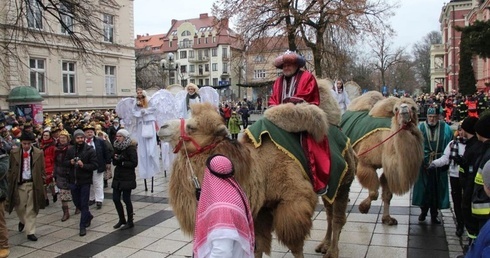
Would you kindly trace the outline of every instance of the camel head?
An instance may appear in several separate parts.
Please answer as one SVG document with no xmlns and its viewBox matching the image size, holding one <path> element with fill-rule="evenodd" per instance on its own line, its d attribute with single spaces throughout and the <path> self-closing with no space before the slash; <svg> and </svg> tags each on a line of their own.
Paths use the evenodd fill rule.
<svg viewBox="0 0 490 258">
<path fill-rule="evenodd" d="M 393 112 L 395 115 L 395 119 L 399 127 L 405 126 L 408 130 L 407 126 L 408 127 L 414 126 L 417 127 L 418 123 L 418 107 L 416 103 L 410 98 L 405 98 L 403 97 L 396 102 L 393 108 Z"/>
<path fill-rule="evenodd" d="M 223 119 L 212 104 L 208 103 L 198 103 L 191 105 L 191 118 L 183 120 L 179 119 L 171 120 L 162 125 L 157 134 L 162 141 L 169 142 L 172 146 L 178 150 L 185 151 L 186 148 L 188 153 L 194 152 L 199 148 L 207 146 L 225 138 L 228 134 L 228 132 Z"/>
</svg>

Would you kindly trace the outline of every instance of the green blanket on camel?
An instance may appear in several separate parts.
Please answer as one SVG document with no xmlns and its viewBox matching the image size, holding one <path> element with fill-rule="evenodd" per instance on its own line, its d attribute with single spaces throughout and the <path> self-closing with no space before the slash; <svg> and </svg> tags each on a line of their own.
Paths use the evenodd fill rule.
<svg viewBox="0 0 490 258">
<path fill-rule="evenodd" d="M 301 168 L 304 176 L 309 180 L 308 173 L 307 174 L 308 167 L 307 160 L 300 142 L 300 133 L 290 133 L 278 127 L 266 118 L 262 118 L 246 128 L 245 132 L 253 142 L 255 147 L 258 148 L 262 145 L 262 137 L 269 137 L 278 149 L 282 151 L 296 161 Z M 350 143 L 349 139 L 340 131 L 338 127 L 331 125 L 328 131 L 328 140 L 330 148 L 331 159 L 330 178 L 328 185 L 328 191 L 324 197 L 331 203 L 334 201 L 338 190 L 339 184 L 342 180 L 347 170 L 347 164 L 344 158 L 345 155 Z"/>
<path fill-rule="evenodd" d="M 375 132 L 381 130 L 390 130 L 391 126 L 391 118 L 381 117 L 374 117 L 369 115 L 369 111 L 362 110 L 364 111 L 346 111 L 342 116 L 340 127 L 341 127 L 343 132 L 349 137 L 353 147 L 361 140 Z"/>
</svg>

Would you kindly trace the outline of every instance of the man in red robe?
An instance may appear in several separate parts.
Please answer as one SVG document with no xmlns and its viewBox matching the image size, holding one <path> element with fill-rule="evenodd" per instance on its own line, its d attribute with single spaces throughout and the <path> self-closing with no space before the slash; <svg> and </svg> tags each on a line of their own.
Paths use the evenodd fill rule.
<svg viewBox="0 0 490 258">
<path fill-rule="evenodd" d="M 301 56 L 294 52 L 286 51 L 287 52 L 275 59 L 274 64 L 276 67 L 283 70 L 283 75 L 276 79 L 273 86 L 272 93 L 269 100 L 269 106 L 273 106 L 289 102 L 296 103 L 307 102 L 314 105 L 320 105 L 320 100 L 319 91 L 317 82 L 314 76 L 309 72 L 301 69 L 305 64 L 305 59 Z M 310 134 L 304 133 L 302 138 L 302 142 L 309 165 L 314 190 L 317 194 L 322 195 L 326 193 L 329 178 L 330 166 L 330 154 L 327 136 L 320 142 L 316 142 Z"/>
</svg>

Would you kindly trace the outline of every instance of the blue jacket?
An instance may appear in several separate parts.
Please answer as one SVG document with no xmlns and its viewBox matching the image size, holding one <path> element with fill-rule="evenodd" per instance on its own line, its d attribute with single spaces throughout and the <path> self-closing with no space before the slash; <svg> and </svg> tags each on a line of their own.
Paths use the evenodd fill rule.
<svg viewBox="0 0 490 258">
<path fill-rule="evenodd" d="M 465 258 L 481 258 L 490 257 L 490 219 L 489 222 L 488 220 L 480 231 L 476 240 L 466 255 Z"/>
</svg>

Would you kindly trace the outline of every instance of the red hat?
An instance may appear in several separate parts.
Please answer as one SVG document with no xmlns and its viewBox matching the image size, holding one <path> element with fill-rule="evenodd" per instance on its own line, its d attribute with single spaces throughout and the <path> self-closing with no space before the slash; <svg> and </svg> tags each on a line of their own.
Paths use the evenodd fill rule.
<svg viewBox="0 0 490 258">
<path fill-rule="evenodd" d="M 287 63 L 292 64 L 296 64 L 300 67 L 303 67 L 306 63 L 305 58 L 300 55 L 295 52 L 294 52 L 287 50 L 285 53 L 277 57 L 274 61 L 274 66 L 280 69 L 282 69 L 284 64 Z"/>
</svg>

